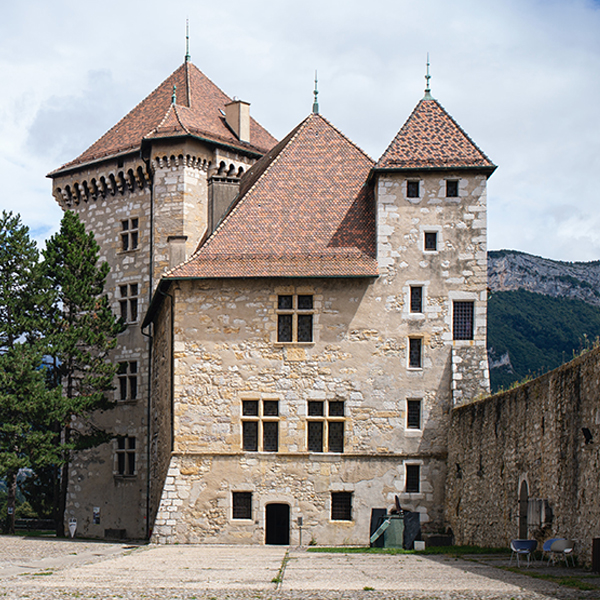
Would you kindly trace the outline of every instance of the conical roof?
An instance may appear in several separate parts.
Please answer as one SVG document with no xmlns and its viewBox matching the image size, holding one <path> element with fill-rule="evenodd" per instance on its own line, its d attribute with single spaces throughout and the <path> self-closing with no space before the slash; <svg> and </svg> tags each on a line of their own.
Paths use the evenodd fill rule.
<svg viewBox="0 0 600 600">
<path fill-rule="evenodd" d="M 239 197 L 234 207 L 213 233 L 190 259 L 167 274 L 167 278 L 261 277 L 360 277 L 377 275 L 377 262 L 375 258 L 375 221 L 372 188 L 366 183 L 374 162 L 319 114 L 311 114 L 283 140 L 248 171 L 241 180 Z"/>
<path fill-rule="evenodd" d="M 252 118 L 250 126 L 250 143 L 240 141 L 225 122 L 224 107 L 232 100 L 223 92 L 194 65 L 187 60 L 162 83 L 113 127 L 78 157 L 56 170 L 52 174 L 107 157 L 134 151 L 140 147 L 143 140 L 165 137 L 182 136 L 193 136 L 255 154 L 263 154 L 275 145 L 277 141 Z M 172 102 L 175 85 L 176 102 Z"/>
<path fill-rule="evenodd" d="M 378 161 L 375 168 L 387 170 L 443 169 L 482 169 L 492 172 L 496 167 L 438 102 L 431 98 L 424 98 L 417 105 L 394 139 Z"/>
</svg>

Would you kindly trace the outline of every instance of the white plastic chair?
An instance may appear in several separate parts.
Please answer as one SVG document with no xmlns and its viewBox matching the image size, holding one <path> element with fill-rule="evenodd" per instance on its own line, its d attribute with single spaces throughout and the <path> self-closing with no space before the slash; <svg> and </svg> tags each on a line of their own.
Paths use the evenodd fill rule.
<svg viewBox="0 0 600 600">
<path fill-rule="evenodd" d="M 565 561 L 567 567 L 568 565 L 568 557 L 571 556 L 572 565 L 574 568 L 574 558 L 573 556 L 574 544 L 572 541 L 564 539 L 557 539 L 551 544 L 550 551 L 550 556 L 549 563 L 551 559 L 554 565 L 555 564 L 556 556 L 562 556 Z"/>
</svg>

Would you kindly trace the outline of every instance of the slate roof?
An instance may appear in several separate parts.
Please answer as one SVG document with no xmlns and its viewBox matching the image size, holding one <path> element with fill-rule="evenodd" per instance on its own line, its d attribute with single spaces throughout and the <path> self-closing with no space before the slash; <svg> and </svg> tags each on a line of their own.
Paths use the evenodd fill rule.
<svg viewBox="0 0 600 600">
<path fill-rule="evenodd" d="M 437 100 L 424 98 L 417 105 L 394 139 L 378 161 L 375 168 L 381 170 L 448 169 L 481 168 L 490 172 L 495 170 L 495 166 L 445 110 Z"/>
<path fill-rule="evenodd" d="M 284 277 L 372 277 L 378 274 L 375 256 L 375 224 L 373 191 L 366 181 L 374 163 L 371 159 L 320 115 L 311 114 L 283 140 L 256 163 L 242 178 L 238 198 L 233 208 L 212 234 L 187 261 L 166 274 L 165 279 L 193 278 Z"/>
<path fill-rule="evenodd" d="M 250 132 L 250 143 L 241 142 L 226 124 L 224 115 L 220 112 L 231 99 L 223 92 L 194 65 L 187 60 L 162 83 L 113 127 L 77 158 L 52 172 L 51 175 L 106 157 L 127 153 L 139 149 L 143 139 L 192 135 L 254 154 L 263 154 L 278 142 L 251 117 Z M 172 104 L 173 85 L 176 85 L 176 104 Z"/>
</svg>

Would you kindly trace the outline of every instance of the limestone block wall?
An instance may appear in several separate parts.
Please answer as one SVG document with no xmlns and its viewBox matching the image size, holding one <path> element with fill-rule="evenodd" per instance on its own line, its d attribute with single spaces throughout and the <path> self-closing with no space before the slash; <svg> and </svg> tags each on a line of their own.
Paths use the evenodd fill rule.
<svg viewBox="0 0 600 600">
<path fill-rule="evenodd" d="M 168 289 L 174 300 L 174 352 L 173 399 L 174 453 L 154 527 L 154 538 L 169 542 L 215 538 L 211 531 L 223 531 L 220 541 L 242 541 L 237 522 L 224 527 L 208 521 L 198 530 L 196 513 L 204 503 L 224 502 L 236 487 L 269 476 L 270 471 L 288 474 L 296 481 L 292 490 L 273 489 L 292 506 L 298 506 L 293 498 L 313 477 L 313 464 L 323 461 L 338 465 L 341 474 L 330 483 L 353 482 L 357 505 L 363 507 L 351 526 L 344 524 L 347 538 L 363 544 L 366 507 L 392 507 L 397 493 L 404 507 L 420 512 L 423 528 L 437 531 L 443 524 L 446 439 L 450 405 L 451 350 L 442 343 L 426 348 L 423 369 L 407 369 L 407 335 L 411 323 L 403 318 L 404 294 L 383 296 L 379 281 L 340 279 L 306 281 L 241 279 L 209 281 L 180 281 Z M 344 402 L 344 453 L 338 456 L 309 453 L 307 446 L 307 404 L 311 400 Z M 244 400 L 278 400 L 279 452 L 242 454 L 242 404 Z M 276 340 L 278 294 L 312 294 L 314 299 L 314 341 L 310 343 L 280 344 Z M 186 489 L 195 466 L 183 469 L 182 465 L 211 463 L 219 460 L 219 476 L 205 478 L 203 497 L 181 497 L 179 485 Z M 334 533 L 326 510 L 315 527 L 324 543 L 343 543 L 338 533 Z M 406 464 L 420 465 L 420 492 L 405 493 Z M 421 428 L 407 428 L 407 402 L 410 398 L 421 401 Z M 330 497 L 332 488 L 323 488 L 308 514 Z M 257 488 L 259 507 L 267 497 L 267 483 Z M 262 541 L 264 536 L 260 524 L 251 535 L 251 541 Z M 155 377 L 162 378 L 169 374 L 155 361 Z M 371 486 L 380 491 L 371 497 L 365 490 Z M 363 469 L 372 464 L 380 465 L 370 474 Z"/>
<path fill-rule="evenodd" d="M 115 381 L 114 399 L 118 404 L 113 410 L 93 415 L 94 423 L 115 435 L 136 437 L 135 474 L 123 476 L 118 473 L 115 441 L 74 456 L 71 466 L 65 519 L 77 518 L 79 535 L 103 538 L 107 529 L 124 529 L 129 537 L 143 538 L 146 532 L 147 436 L 146 416 L 148 389 L 148 339 L 142 335 L 139 325 L 148 304 L 150 281 L 150 194 L 151 178 L 137 154 L 117 160 L 107 161 L 73 171 L 54 178 L 53 194 L 63 209 L 76 211 L 89 231 L 93 231 L 100 248 L 100 261 L 107 261 L 111 268 L 105 290 L 115 314 L 121 315 L 120 303 L 125 299 L 129 317 L 131 313 L 130 299 L 134 298 L 137 305 L 137 317 L 129 320 L 128 328 L 118 337 L 118 347 L 111 356 L 115 362 L 135 363 L 137 367 L 137 397 L 121 401 L 119 382 Z M 137 246 L 133 247 L 133 238 L 129 238 L 129 249 L 123 250 L 123 221 L 131 227 L 133 219 L 137 220 Z M 127 297 L 123 299 L 121 286 L 127 286 Z"/>
<path fill-rule="evenodd" d="M 423 285 L 425 301 L 424 315 L 408 315 L 408 306 L 405 300 L 403 312 L 410 320 L 410 335 L 423 335 L 425 346 L 432 348 L 444 345 L 452 347 L 452 386 L 454 403 L 466 402 L 489 392 L 489 371 L 487 363 L 486 344 L 487 324 L 486 175 L 462 171 L 452 172 L 415 172 L 406 173 L 384 173 L 379 175 L 377 187 L 378 258 L 383 288 L 401 288 L 406 295 L 411 285 Z M 474 328 L 472 340 L 453 340 L 453 306 L 455 301 L 469 301 L 474 303 Z M 458 181 L 458 196 L 447 197 L 447 180 Z M 408 197 L 408 182 L 418 182 L 419 197 Z M 429 233 L 435 236 L 435 249 L 426 248 L 426 237 Z"/>
<path fill-rule="evenodd" d="M 600 537 L 600 357 L 600 351 L 596 349 L 547 374 L 515 389 L 471 404 L 458 407 L 452 411 L 449 434 L 446 515 L 459 544 L 477 544 L 487 546 L 506 546 L 519 535 L 519 495 L 525 482 L 529 498 L 547 502 L 554 516 L 541 525 L 530 516 L 527 524 L 528 536 L 543 541 L 552 537 L 564 537 L 575 541 L 577 554 L 583 562 L 590 563 L 592 538 Z M 592 443 L 587 443 L 582 428 L 587 428 L 593 437 Z"/>
</svg>

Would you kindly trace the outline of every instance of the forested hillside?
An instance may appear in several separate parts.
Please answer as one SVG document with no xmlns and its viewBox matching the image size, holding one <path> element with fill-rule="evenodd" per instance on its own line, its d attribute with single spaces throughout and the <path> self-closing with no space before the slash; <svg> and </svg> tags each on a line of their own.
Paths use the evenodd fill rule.
<svg viewBox="0 0 600 600">
<path fill-rule="evenodd" d="M 488 307 L 488 350 L 492 391 L 509 387 L 513 382 L 544 373 L 569 360 L 583 349 L 590 346 L 600 335 L 600 262 L 578 263 L 554 261 L 515 251 L 503 250 L 488 252 L 488 277 L 490 292 Z"/>
</svg>

